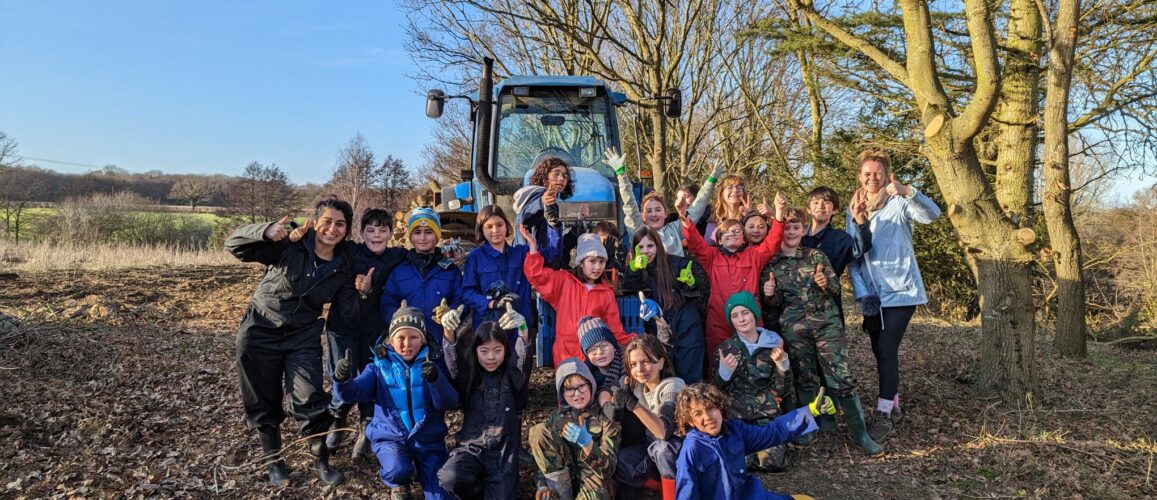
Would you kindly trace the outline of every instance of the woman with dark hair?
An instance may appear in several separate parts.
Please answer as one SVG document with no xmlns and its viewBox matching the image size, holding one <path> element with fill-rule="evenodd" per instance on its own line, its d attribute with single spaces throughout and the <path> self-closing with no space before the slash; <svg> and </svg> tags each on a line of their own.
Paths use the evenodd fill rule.
<svg viewBox="0 0 1157 500">
<path fill-rule="evenodd" d="M 242 319 L 236 341 L 236 350 L 241 392 L 248 427 L 259 434 L 270 482 L 277 486 L 289 481 L 289 472 L 280 455 L 281 441 L 279 426 L 285 418 L 283 399 L 288 386 L 292 392 L 288 412 L 300 423 L 301 433 L 309 437 L 309 449 L 315 460 L 315 470 L 321 481 L 330 485 L 342 482 L 344 476 L 329 465 L 324 435 L 330 426 L 332 417 L 328 409 L 332 397 L 323 389 L 322 350 L 319 340 L 323 330 L 323 306 L 355 279 L 347 248 L 348 227 L 353 214 L 349 203 L 332 197 L 316 203 L 313 224 L 298 241 L 292 241 L 283 225 L 289 221 L 288 215 L 278 221 L 241 226 L 225 241 L 225 248 L 243 262 L 258 262 L 265 266 L 264 274 Z"/>
<path fill-rule="evenodd" d="M 547 266 L 553 269 L 563 269 L 569 260 L 569 249 L 565 248 L 564 241 L 565 228 L 560 218 L 558 199 L 569 199 L 574 194 L 574 172 L 566 162 L 559 158 L 548 156 L 535 166 L 528 185 L 516 191 L 514 195 L 515 225 L 525 226 L 531 229 L 536 238 L 538 246 Z M 513 242 L 517 245 L 527 244 L 525 239 L 517 233 Z"/>
<path fill-rule="evenodd" d="M 696 304 L 710 296 L 705 271 L 690 258 L 667 254 L 659 233 L 649 227 L 642 227 L 632 235 L 636 244 L 628 262 L 628 270 L 623 276 L 620 286 L 624 292 L 641 292 L 648 291 L 662 313 L 661 317 L 668 328 L 659 328 L 656 321 L 648 321 L 647 329 L 657 333 L 671 356 L 676 375 L 689 384 L 703 380 L 703 365 L 705 357 L 703 320 Z"/>
<path fill-rule="evenodd" d="M 467 255 L 462 280 L 462 299 L 473 311 L 473 328 L 478 328 L 484 321 L 496 321 L 505 311 L 504 305 L 510 304 L 533 325 L 531 286 L 523 273 L 523 264 L 529 248 L 525 245 L 511 245 L 507 240 L 514 231 L 504 211 L 498 205 L 488 205 L 478 213 L 476 227 L 476 239 L 480 244 Z"/>
<path fill-rule="evenodd" d="M 521 412 L 525 409 L 532 367 L 531 362 L 532 341 L 523 316 L 508 303 L 503 308 L 505 312 L 497 322 L 485 321 L 475 330 L 458 339 L 452 330 L 445 330 L 444 354 L 449 372 L 462 399 L 463 425 L 457 436 L 458 447 L 451 452 L 448 460 L 438 473 L 440 486 L 462 498 L 515 499 L 518 492 L 518 456 L 521 438 Z M 518 332 L 513 346 L 509 345 L 505 332 Z"/>
</svg>

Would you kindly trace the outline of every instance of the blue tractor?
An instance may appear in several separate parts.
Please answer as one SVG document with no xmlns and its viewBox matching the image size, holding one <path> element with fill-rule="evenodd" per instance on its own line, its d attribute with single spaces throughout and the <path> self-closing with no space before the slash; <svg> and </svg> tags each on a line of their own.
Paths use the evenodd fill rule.
<svg viewBox="0 0 1157 500">
<path fill-rule="evenodd" d="M 440 118 L 447 99 L 464 98 L 470 101 L 473 126 L 472 169 L 462 172 L 463 183 L 442 189 L 440 206 L 443 219 L 472 223 L 477 210 L 488 204 L 497 204 L 512 215 L 513 193 L 527 183 L 534 165 L 549 156 L 561 158 L 574 168 L 575 192 L 571 198 L 560 201 L 560 216 L 570 224 L 575 221 L 581 205 L 589 207 L 588 221 L 612 220 L 620 230 L 624 228 L 622 204 L 613 170 L 603 162 L 603 152 L 608 148 L 623 150 L 616 110 L 627 103 L 626 96 L 610 89 L 603 81 L 587 76 L 511 76 L 494 85 L 492 59 L 485 58 L 478 94 L 448 97 L 442 90 L 431 90 L 427 96 L 426 115 L 432 118 Z M 554 337 L 554 313 L 548 304 L 539 299 L 537 358 L 540 366 L 551 365 L 551 349 Z M 627 331 L 642 333 L 642 325 L 637 316 L 638 297 L 622 296 L 618 299 L 622 322 Z M 655 99 L 664 101 L 664 113 L 672 117 L 680 115 L 681 95 L 678 89 L 671 89 Z M 641 186 L 635 185 L 637 199 L 641 198 Z"/>
</svg>

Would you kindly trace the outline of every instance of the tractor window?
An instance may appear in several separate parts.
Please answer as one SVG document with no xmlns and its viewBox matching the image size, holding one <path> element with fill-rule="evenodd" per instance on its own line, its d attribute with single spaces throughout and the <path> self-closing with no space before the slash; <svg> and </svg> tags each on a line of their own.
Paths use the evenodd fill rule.
<svg viewBox="0 0 1157 500">
<path fill-rule="evenodd" d="M 596 97 L 582 97 L 578 88 L 532 88 L 529 96 L 515 96 L 505 91 L 499 102 L 499 123 L 497 128 L 496 177 L 522 179 L 540 153 L 553 153 L 572 165 L 593 168 L 609 177 L 613 177 L 613 171 L 603 163 L 603 151 L 613 143 L 610 113 L 615 112 L 601 89 Z"/>
</svg>

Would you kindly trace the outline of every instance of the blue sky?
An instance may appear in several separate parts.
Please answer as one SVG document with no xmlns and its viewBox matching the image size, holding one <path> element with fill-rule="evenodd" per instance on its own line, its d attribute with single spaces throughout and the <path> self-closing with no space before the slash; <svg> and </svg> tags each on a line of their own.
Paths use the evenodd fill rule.
<svg viewBox="0 0 1157 500">
<path fill-rule="evenodd" d="M 176 173 L 239 173 L 248 162 L 277 163 L 295 183 L 325 182 L 333 168 L 338 148 L 360 131 L 379 158 L 389 154 L 402 158 L 412 170 L 421 166 L 421 150 L 434 122 L 424 116 L 424 89 L 407 75 L 416 73 L 404 49 L 403 14 L 392 1 L 297 2 L 0 0 L 4 28 L 0 29 L 0 129 L 18 141 L 21 156 L 100 166 L 112 163 L 135 173 L 155 169 Z M 26 162 L 62 172 L 83 172 L 94 168 L 31 160 Z"/>
</svg>

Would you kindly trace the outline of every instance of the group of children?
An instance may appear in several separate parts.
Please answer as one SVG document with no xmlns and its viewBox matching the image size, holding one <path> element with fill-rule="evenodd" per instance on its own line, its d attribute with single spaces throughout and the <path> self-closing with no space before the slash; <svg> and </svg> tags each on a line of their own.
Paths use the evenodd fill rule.
<svg viewBox="0 0 1157 500">
<path fill-rule="evenodd" d="M 850 232 L 834 231 L 827 226 L 840 203 L 831 188 L 817 188 L 808 195 L 809 230 L 804 213 L 777 194 L 773 207 L 762 202 L 753 210 L 742 177 L 713 172 L 699 189 L 682 188 L 673 214 L 657 192 L 644 196 L 641 208 L 630 191 L 622 156 L 608 150 L 606 160 L 619 177 L 631 247 L 622 259 L 619 279 L 610 280 L 608 241 L 579 222 L 570 228 L 558 217 L 558 201 L 573 192 L 573 172 L 556 158 L 538 164 L 530 185 L 515 195 L 515 225 L 497 205 L 480 209 L 476 229 L 479 246 L 467 255 L 461 271 L 444 249 L 438 214 L 429 208 L 412 209 L 405 222 L 409 250 L 385 246 L 392 224 L 384 211 L 368 209 L 360 220 L 362 243 L 344 248 L 345 275 L 354 285 L 334 292 L 326 326 L 330 339 L 327 367 L 334 385 L 327 450 L 337 448 L 350 428 L 346 420 L 353 404 L 360 404 L 362 431 L 353 456 L 378 456 L 381 478 L 395 498 L 411 498 L 414 478 L 427 498 L 516 498 L 523 411 L 527 405 L 537 320 L 531 289 L 555 310 L 553 354 L 558 408 L 528 430 L 527 448 L 538 468 L 536 498 L 608 498 L 644 488 L 661 490 L 663 498 L 775 498 L 748 471 L 787 468 L 786 444 L 810 445 L 821 427 L 832 428 L 839 404 L 853 440 L 871 457 L 885 452 L 869 435 L 844 350 L 839 274 L 872 246 L 863 206 L 849 208 Z M 640 296 L 638 315 L 647 328 L 640 336 L 625 332 L 615 294 Z M 445 411 L 463 410 L 463 423 L 453 451 L 446 448 Z M 312 223 L 276 240 L 266 233 L 266 244 L 291 245 L 315 240 Z M 272 481 L 285 480 L 283 462 L 269 471 Z M 713 212 L 706 239 L 697 224 Z M 712 207 L 706 202 L 720 189 Z"/>
</svg>

